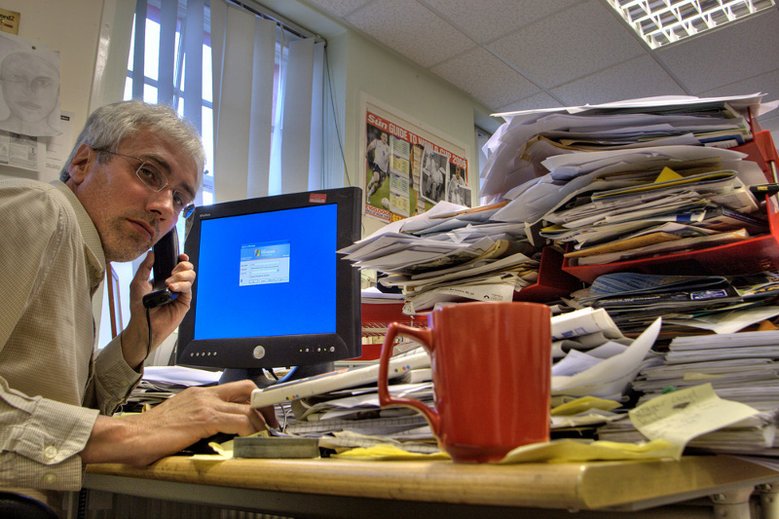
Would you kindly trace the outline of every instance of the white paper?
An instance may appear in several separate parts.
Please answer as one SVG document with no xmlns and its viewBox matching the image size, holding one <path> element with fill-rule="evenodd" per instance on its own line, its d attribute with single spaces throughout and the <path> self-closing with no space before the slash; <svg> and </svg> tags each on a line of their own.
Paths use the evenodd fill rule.
<svg viewBox="0 0 779 519">
<path fill-rule="evenodd" d="M 680 456 L 685 445 L 694 438 L 728 426 L 758 414 L 757 410 L 742 403 L 720 399 L 709 383 L 673 392 L 652 399 L 629 411 L 630 421 L 646 438 L 668 440 L 678 447 Z"/>
<path fill-rule="evenodd" d="M 592 396 L 606 397 L 622 393 L 629 383 L 633 380 L 640 369 L 643 361 L 653 344 L 661 328 L 661 319 L 658 318 L 622 353 L 607 359 L 591 368 L 572 376 L 553 376 L 551 384 L 552 388 L 551 395 Z"/>
</svg>

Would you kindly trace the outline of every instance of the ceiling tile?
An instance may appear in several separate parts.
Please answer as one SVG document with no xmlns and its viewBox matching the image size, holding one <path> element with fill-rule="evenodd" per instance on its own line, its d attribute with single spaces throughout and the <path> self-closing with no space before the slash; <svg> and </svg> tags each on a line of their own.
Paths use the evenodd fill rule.
<svg viewBox="0 0 779 519">
<path fill-rule="evenodd" d="M 367 4 L 370 0 L 307 0 L 307 3 L 319 9 L 324 12 L 329 13 L 338 17 L 345 17 L 357 9 Z"/>
<path fill-rule="evenodd" d="M 495 111 L 495 113 L 499 113 L 523 110 L 530 110 L 561 107 L 565 105 L 552 97 L 546 92 L 539 92 L 539 93 L 529 97 L 498 107 Z"/>
<path fill-rule="evenodd" d="M 415 61 L 423 67 L 430 67 L 475 46 L 474 42 L 418 2 L 407 0 L 383 0 L 369 4 L 346 17 L 347 21 L 378 41 Z"/>
<path fill-rule="evenodd" d="M 554 95 L 563 101 L 566 106 L 601 103 L 620 100 L 663 95 L 686 95 L 685 91 L 649 56 L 642 56 L 609 68 L 596 74 L 579 79 L 551 90 Z"/>
<path fill-rule="evenodd" d="M 599 2 L 590 0 L 586 2 L 578 2 L 575 7 L 557 13 L 488 45 L 491 50 L 530 80 L 543 87 L 551 88 L 638 56 L 647 51 L 625 25 L 616 22 L 615 14 L 611 13 L 608 8 Z"/>
<path fill-rule="evenodd" d="M 539 89 L 518 73 L 506 65 L 494 56 L 482 48 L 476 48 L 466 53 L 456 57 L 432 68 L 432 72 L 437 74 L 471 95 L 488 107 L 499 106 L 536 93 Z"/>
<path fill-rule="evenodd" d="M 458 27 L 473 40 L 481 44 L 487 43 L 558 11 L 573 6 L 578 0 L 546 0 L 542 2 L 535 0 L 420 0 L 431 9 L 454 26 Z"/>
<path fill-rule="evenodd" d="M 692 92 L 701 92 L 733 83 L 735 79 L 752 77 L 779 68 L 779 10 L 772 9 L 758 15 L 701 35 L 666 48 L 660 48 L 655 52 L 658 58 L 676 78 Z"/>
<path fill-rule="evenodd" d="M 708 89 L 696 94 L 702 97 L 710 97 L 736 95 L 758 93 L 765 93 L 764 101 L 779 100 L 779 69 L 767 73 L 745 79 L 741 79 L 732 83 L 712 89 Z"/>
</svg>

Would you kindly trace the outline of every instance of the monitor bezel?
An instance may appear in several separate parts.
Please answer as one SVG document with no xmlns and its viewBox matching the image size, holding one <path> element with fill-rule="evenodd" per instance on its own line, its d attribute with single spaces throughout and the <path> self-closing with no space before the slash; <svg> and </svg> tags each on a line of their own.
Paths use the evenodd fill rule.
<svg viewBox="0 0 779 519">
<path fill-rule="evenodd" d="M 175 357 L 177 365 L 197 367 L 252 369 L 310 365 L 357 357 L 361 355 L 360 273 L 350 262 L 336 256 L 336 333 L 215 339 L 195 339 L 195 318 L 197 307 L 197 276 L 193 284 L 191 307 L 180 325 Z M 218 218 L 332 204 L 337 206 L 337 236 L 336 251 L 360 239 L 362 190 L 356 186 L 232 201 L 198 207 L 190 218 L 184 248 L 197 273 L 201 236 L 202 221 Z M 298 313 L 305 319 L 305 308 L 292 305 L 289 311 Z"/>
</svg>

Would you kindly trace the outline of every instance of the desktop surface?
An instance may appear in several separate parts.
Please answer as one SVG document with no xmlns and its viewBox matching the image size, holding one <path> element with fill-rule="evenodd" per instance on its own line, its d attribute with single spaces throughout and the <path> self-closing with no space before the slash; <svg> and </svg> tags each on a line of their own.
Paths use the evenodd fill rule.
<svg viewBox="0 0 779 519">
<path fill-rule="evenodd" d="M 86 488 L 141 496 L 141 480 L 152 483 L 146 494 L 169 492 L 176 487 L 162 488 L 161 482 L 203 485 L 236 489 L 290 493 L 300 500 L 304 494 L 398 501 L 574 510 L 638 510 L 711 495 L 739 488 L 751 491 L 754 486 L 779 479 L 779 472 L 742 459 L 726 456 L 689 456 L 677 461 L 613 461 L 578 463 L 536 463 L 505 465 L 483 464 L 459 464 L 448 461 L 372 461 L 341 459 L 235 459 L 221 461 L 200 460 L 187 457 L 168 457 L 146 468 L 138 468 L 116 464 L 88 465 L 85 481 Z M 167 499 L 191 502 L 198 499 L 197 493 L 185 492 L 179 495 L 168 495 Z M 246 493 L 247 504 L 251 502 L 251 493 Z M 231 499 L 243 494 L 231 494 Z"/>
</svg>

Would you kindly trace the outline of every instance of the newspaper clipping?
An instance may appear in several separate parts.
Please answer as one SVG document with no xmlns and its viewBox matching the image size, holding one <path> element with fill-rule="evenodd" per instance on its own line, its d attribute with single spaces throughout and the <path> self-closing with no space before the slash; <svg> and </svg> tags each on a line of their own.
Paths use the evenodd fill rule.
<svg viewBox="0 0 779 519">
<path fill-rule="evenodd" d="M 406 122 L 378 111 L 369 106 L 366 112 L 365 183 L 365 214 L 385 222 L 394 221 L 424 212 L 440 201 L 444 200 L 467 206 L 472 204 L 467 162 L 464 151 L 457 149 L 442 139 L 438 139 Z"/>
</svg>

